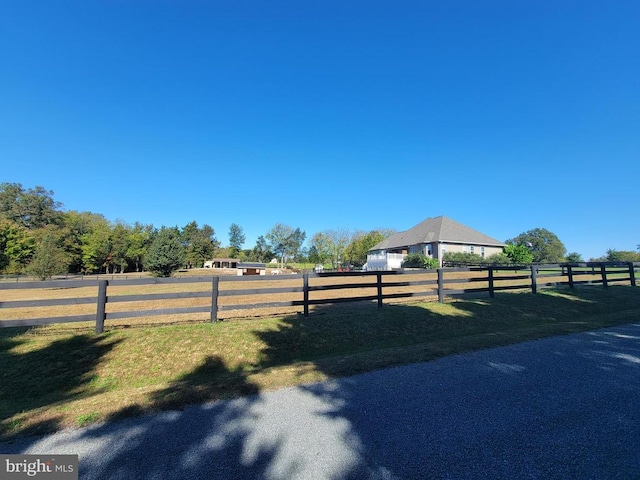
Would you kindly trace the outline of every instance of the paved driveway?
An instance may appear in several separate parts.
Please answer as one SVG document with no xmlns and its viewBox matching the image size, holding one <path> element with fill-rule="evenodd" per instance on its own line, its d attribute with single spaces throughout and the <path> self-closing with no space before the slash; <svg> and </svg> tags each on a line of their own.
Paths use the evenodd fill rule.
<svg viewBox="0 0 640 480">
<path fill-rule="evenodd" d="M 640 478 L 640 324 L 525 343 L 365 374 L 326 383 L 309 385 L 165 413 L 0 445 L 0 453 L 79 453 L 81 478 L 92 479 L 419 479 L 440 478 L 463 479 L 587 479 Z"/>
</svg>

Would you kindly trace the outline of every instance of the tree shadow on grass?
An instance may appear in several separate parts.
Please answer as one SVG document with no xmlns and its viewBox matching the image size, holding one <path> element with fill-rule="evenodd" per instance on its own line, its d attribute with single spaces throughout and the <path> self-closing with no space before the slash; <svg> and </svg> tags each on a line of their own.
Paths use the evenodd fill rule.
<svg viewBox="0 0 640 480">
<path fill-rule="evenodd" d="M 632 443 L 617 446 L 620 460 L 612 460 L 592 436 L 584 434 L 584 423 L 570 423 L 577 410 L 565 400 L 572 390 L 563 376 L 567 368 L 575 369 L 574 382 L 590 389 L 590 403 L 577 406 L 599 430 L 618 440 L 624 434 L 639 438 L 640 414 L 628 405 L 635 392 L 625 391 L 640 369 L 640 335 L 599 332 L 587 334 L 587 342 L 567 338 L 555 351 L 536 341 L 528 346 L 532 353 L 523 356 L 517 348 L 491 350 L 398 368 L 373 371 L 381 367 L 433 359 L 461 351 L 473 351 L 485 344 L 477 338 L 490 338 L 498 345 L 527 339 L 514 332 L 516 319 L 525 323 L 537 317 L 558 324 L 557 334 L 579 329 L 579 315 L 607 309 L 598 305 L 598 293 L 566 290 L 559 295 L 545 295 L 519 302 L 512 296 L 457 302 L 449 309 L 428 311 L 417 305 L 387 305 L 380 311 L 370 305 L 318 309 L 309 317 L 288 314 L 276 329 L 254 332 L 266 344 L 258 370 L 304 362 L 329 377 L 361 371 L 362 375 L 264 393 L 242 366 L 231 368 L 215 355 L 207 358 L 202 364 L 151 397 L 155 409 L 174 409 L 155 415 L 143 415 L 12 446 L 12 452 L 63 451 L 80 454 L 81 478 L 182 478 L 259 479 L 320 478 L 332 479 L 381 478 L 551 478 L 588 476 L 614 464 L 627 473 L 636 474 Z M 590 451 L 590 458 L 578 464 L 565 461 L 577 451 Z M 621 295 L 620 303 L 638 309 L 638 301 Z M 622 420 L 609 413 L 610 392 L 614 391 L 614 406 Z M 542 361 L 552 355 L 563 356 L 551 367 Z M 196 405 L 201 402 L 238 395 L 236 399 Z M 465 332 L 454 339 L 447 338 L 455 331 Z M 121 411 L 119 417 L 143 411 Z"/>
<path fill-rule="evenodd" d="M 119 342 L 94 335 L 77 335 L 47 343 L 43 348 L 22 351 L 21 347 L 29 330 L 22 328 L 9 328 L 0 330 L 0 436 L 10 436 L 18 429 L 21 435 L 36 435 L 54 431 L 60 428 L 60 418 L 37 420 L 38 408 L 62 403 L 88 394 L 94 395 L 99 394 L 101 390 L 92 389 L 90 394 L 84 388 L 93 377 L 93 372 L 102 357 Z"/>
<path fill-rule="evenodd" d="M 149 395 L 149 405 L 143 409 L 139 404 L 128 407 L 113 414 L 106 419 L 107 422 L 146 413 L 152 411 L 157 412 L 171 410 L 182 410 L 191 405 L 195 405 L 214 400 L 221 400 L 251 395 L 259 393 L 259 387 L 247 380 L 246 375 L 241 368 L 230 368 L 217 356 L 208 356 L 201 365 L 172 382 L 168 387 L 154 392 Z"/>
</svg>

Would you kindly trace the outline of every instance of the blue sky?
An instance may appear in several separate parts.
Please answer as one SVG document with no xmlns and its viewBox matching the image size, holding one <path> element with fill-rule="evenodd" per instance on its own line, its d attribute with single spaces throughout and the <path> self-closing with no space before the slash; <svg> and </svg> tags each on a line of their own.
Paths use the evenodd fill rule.
<svg viewBox="0 0 640 480">
<path fill-rule="evenodd" d="M 213 226 L 220 241 L 227 243 L 230 223 L 238 223 L 247 235 L 246 249 L 278 222 L 305 230 L 309 238 L 318 231 L 342 228 L 368 230 L 381 227 L 406 230 L 428 217 L 445 215 L 502 241 L 539 226 L 555 232 L 568 248 L 588 258 L 603 255 L 608 248 L 633 251 L 640 242 L 640 188 L 640 3 L 636 1 L 346 1 L 76 1 L 5 0 L 0 8 L 0 181 L 23 183 L 24 188 L 43 185 L 68 209 L 101 213 L 111 220 L 182 226 L 193 220 Z"/>
</svg>

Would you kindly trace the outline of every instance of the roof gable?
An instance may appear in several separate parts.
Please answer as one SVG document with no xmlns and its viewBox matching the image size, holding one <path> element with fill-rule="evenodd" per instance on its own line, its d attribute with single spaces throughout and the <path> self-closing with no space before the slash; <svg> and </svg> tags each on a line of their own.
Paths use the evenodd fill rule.
<svg viewBox="0 0 640 480">
<path fill-rule="evenodd" d="M 504 243 L 444 216 L 428 218 L 410 229 L 403 232 L 396 233 L 373 247 L 369 250 L 383 250 L 410 246 L 414 245 L 438 242 L 453 243 L 458 243 L 493 246 L 504 246 Z"/>
</svg>

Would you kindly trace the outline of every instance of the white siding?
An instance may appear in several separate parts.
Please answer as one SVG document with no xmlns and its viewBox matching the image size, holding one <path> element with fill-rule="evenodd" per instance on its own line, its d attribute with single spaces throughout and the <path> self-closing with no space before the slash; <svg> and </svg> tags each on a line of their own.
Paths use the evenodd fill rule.
<svg viewBox="0 0 640 480">
<path fill-rule="evenodd" d="M 385 253 L 376 253 L 367 255 L 367 271 L 390 270 L 396 268 L 401 268 L 402 262 L 406 256 L 405 254 Z"/>
</svg>

